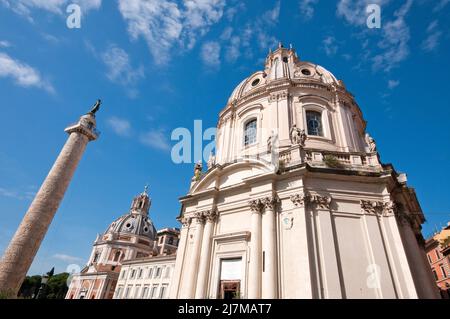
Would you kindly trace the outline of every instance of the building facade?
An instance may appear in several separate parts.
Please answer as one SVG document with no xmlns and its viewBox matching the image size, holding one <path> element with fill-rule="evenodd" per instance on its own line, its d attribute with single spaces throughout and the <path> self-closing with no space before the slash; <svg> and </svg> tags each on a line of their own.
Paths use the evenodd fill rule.
<svg viewBox="0 0 450 319">
<path fill-rule="evenodd" d="M 147 258 L 136 259 L 123 262 L 115 292 L 114 299 L 167 299 L 173 272 L 175 265 L 176 254 L 170 255 L 160 255 Z"/>
<path fill-rule="evenodd" d="M 219 116 L 216 139 L 216 154 L 212 155 L 205 170 L 200 163 L 196 165 L 188 194 L 180 199 L 182 208 L 178 218 L 182 225 L 175 267 L 169 297 L 174 298 L 437 298 L 438 294 L 425 256 L 421 225 L 425 220 L 413 189 L 407 186 L 405 174 L 397 173 L 392 165 L 381 163 L 375 142 L 366 131 L 366 123 L 358 104 L 342 82 L 326 69 L 316 64 L 300 60 L 294 49 L 280 46 L 266 57 L 264 70 L 254 73 L 238 85 Z"/>
<path fill-rule="evenodd" d="M 110 299 L 113 297 L 123 261 L 147 257 L 158 254 L 158 247 L 156 242 L 157 236 L 157 232 L 148 214 L 151 204 L 150 198 L 146 190 L 134 198 L 129 212 L 115 220 L 102 235 L 98 235 L 93 245 L 92 253 L 86 266 L 80 273 L 73 276 L 68 291 L 66 295 L 66 299 Z"/>
<path fill-rule="evenodd" d="M 437 285 L 439 288 L 441 296 L 446 299 L 450 299 L 450 223 L 438 233 L 433 236 L 426 241 L 425 248 L 427 256 L 428 261 L 432 270 L 433 275 Z"/>
</svg>

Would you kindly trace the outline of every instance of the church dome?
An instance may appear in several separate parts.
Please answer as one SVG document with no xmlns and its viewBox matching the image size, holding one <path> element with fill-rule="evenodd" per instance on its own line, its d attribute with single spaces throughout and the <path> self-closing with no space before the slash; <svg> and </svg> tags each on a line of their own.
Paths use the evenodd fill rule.
<svg viewBox="0 0 450 319">
<path fill-rule="evenodd" d="M 151 204 L 151 200 L 146 191 L 145 191 L 134 198 L 129 212 L 123 215 L 110 224 L 105 233 L 120 234 L 127 234 L 146 237 L 154 241 L 156 237 L 156 229 L 148 215 L 148 212 Z"/>
<path fill-rule="evenodd" d="M 330 71 L 319 65 L 305 61 L 300 61 L 294 49 L 290 48 L 288 49 L 279 44 L 279 47 L 274 52 L 270 52 L 265 61 L 265 69 L 254 73 L 242 81 L 233 91 L 227 103 L 234 103 L 248 94 L 265 89 L 267 85 L 274 84 L 280 80 L 290 80 L 294 82 L 314 82 L 329 85 L 340 85 L 341 83 Z"/>
</svg>

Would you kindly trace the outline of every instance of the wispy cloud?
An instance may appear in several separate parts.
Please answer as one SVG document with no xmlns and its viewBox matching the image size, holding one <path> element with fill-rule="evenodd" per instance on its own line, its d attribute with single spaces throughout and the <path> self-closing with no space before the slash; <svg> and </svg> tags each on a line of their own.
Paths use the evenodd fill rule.
<svg viewBox="0 0 450 319">
<path fill-rule="evenodd" d="M 140 139 L 141 143 L 145 145 L 159 150 L 166 151 L 170 150 L 171 146 L 169 142 L 167 134 L 161 129 L 159 130 L 151 130 L 143 134 L 141 134 Z"/>
<path fill-rule="evenodd" d="M 69 4 L 74 3 L 78 4 L 83 12 L 87 12 L 93 9 L 97 9 L 101 7 L 102 0 L 0 0 L 0 4 L 16 13 L 25 17 L 31 22 L 33 22 L 32 11 L 37 9 L 38 10 L 43 10 L 55 14 L 62 15 L 65 11 L 65 9 Z"/>
<path fill-rule="evenodd" d="M 422 42 L 421 47 L 424 51 L 429 52 L 434 51 L 439 45 L 439 40 L 443 33 L 442 32 L 438 27 L 438 22 L 437 20 L 433 20 L 429 25 L 427 28 L 427 35 L 426 39 Z"/>
<path fill-rule="evenodd" d="M 52 255 L 53 258 L 63 261 L 67 263 L 72 263 L 81 262 L 84 260 L 81 258 L 65 254 L 59 253 Z"/>
<path fill-rule="evenodd" d="M 433 9 L 433 12 L 437 12 L 440 11 L 446 7 L 450 2 L 450 0 L 440 0 L 435 6 Z"/>
<path fill-rule="evenodd" d="M 349 24 L 354 25 L 358 25 L 360 26 L 365 25 L 367 18 L 366 9 L 367 5 L 372 4 L 377 4 L 381 6 L 388 4 L 391 0 L 340 0 L 337 5 L 337 12 L 336 12 L 338 16 L 344 18 Z"/>
<path fill-rule="evenodd" d="M 156 64 L 166 64 L 170 59 L 173 47 L 178 46 L 182 49 L 189 50 L 193 48 L 198 38 L 204 36 L 209 30 L 210 26 L 216 23 L 222 18 L 225 0 L 213 0 L 207 1 L 201 0 L 184 0 L 182 6 L 175 1 L 165 0 L 119 0 L 119 10 L 122 16 L 128 25 L 128 31 L 132 39 L 136 40 L 141 37 L 146 41 L 152 56 Z"/>
<path fill-rule="evenodd" d="M 102 53 L 100 57 L 103 62 L 107 68 L 106 76 L 111 82 L 119 84 L 126 88 L 132 97 L 136 97 L 138 91 L 134 88 L 139 80 L 145 77 L 144 70 L 142 66 L 136 68 L 132 67 L 129 55 L 122 49 L 115 45 L 110 45 L 106 51 Z"/>
<path fill-rule="evenodd" d="M 54 94 L 55 90 L 51 83 L 46 80 L 41 76 L 39 71 L 25 63 L 13 58 L 7 54 L 0 52 L 0 77 L 10 78 L 19 86 L 28 88 L 29 87 L 34 87 L 43 89 L 52 94 Z"/>
<path fill-rule="evenodd" d="M 256 42 L 260 50 L 267 50 L 271 47 L 275 46 L 277 42 L 277 38 L 270 34 L 269 30 L 277 24 L 279 20 L 280 10 L 280 1 L 277 1 L 273 7 L 265 12 L 260 16 L 250 22 L 246 23 L 243 28 L 235 29 L 229 26 L 224 29 L 220 37 L 220 40 L 223 44 L 225 52 L 225 59 L 231 63 L 237 60 L 237 58 L 243 55 L 248 58 L 253 57 L 252 50 L 254 46 L 252 42 Z"/>
<path fill-rule="evenodd" d="M 215 41 L 208 41 L 210 42 L 206 42 L 202 45 L 201 54 L 201 58 L 203 62 L 206 66 L 212 67 L 214 69 L 218 69 L 220 66 L 220 51 L 221 47 L 219 43 Z"/>
<path fill-rule="evenodd" d="M 412 6 L 414 0 L 406 0 L 394 13 L 392 17 L 389 17 L 386 9 L 391 2 L 390 0 L 339 0 L 336 12 L 337 16 L 342 18 L 352 26 L 357 27 L 359 31 L 354 34 L 361 43 L 362 53 L 358 54 L 360 63 L 355 68 L 360 69 L 364 63 L 371 64 L 372 70 L 377 71 L 389 72 L 396 67 L 409 56 L 410 29 L 406 21 L 406 17 Z M 381 6 L 382 14 L 381 29 L 368 29 L 366 25 L 367 18 L 366 7 L 370 4 L 377 4 Z"/>
<path fill-rule="evenodd" d="M 392 20 L 385 23 L 382 28 L 383 34 L 381 41 L 379 41 L 378 46 L 383 51 L 373 57 L 373 67 L 375 70 L 379 70 L 383 69 L 384 71 L 388 72 L 395 67 L 401 62 L 406 59 L 409 54 L 409 47 L 408 43 L 410 39 L 410 30 L 405 21 L 405 17 L 408 13 L 412 5 L 413 1 L 412 0 L 408 0 L 394 13 L 395 19 Z"/>
<path fill-rule="evenodd" d="M 326 36 L 322 42 L 322 45 L 326 55 L 331 57 L 335 55 L 338 51 L 338 47 L 339 48 L 335 37 L 333 36 Z"/>
<path fill-rule="evenodd" d="M 315 12 L 315 8 L 314 7 L 318 2 L 318 0 L 300 0 L 299 5 L 299 7 L 301 15 L 302 20 L 305 21 L 311 20 L 313 17 Z"/>
<path fill-rule="evenodd" d="M 127 137 L 131 135 L 131 126 L 129 121 L 125 119 L 114 116 L 111 117 L 107 119 L 107 123 L 112 130 L 118 135 L 120 136 Z"/>
<path fill-rule="evenodd" d="M 3 40 L 1 41 L 0 42 L 0 47 L 5 48 L 11 47 L 11 43 L 9 41 Z"/>
<path fill-rule="evenodd" d="M 5 197 L 11 198 L 19 200 L 32 200 L 34 197 L 36 193 L 33 191 L 20 191 L 13 189 L 9 189 L 0 187 L 0 196 Z"/>
<path fill-rule="evenodd" d="M 400 81 L 398 80 L 388 80 L 388 87 L 389 89 L 393 89 L 399 85 L 400 83 Z"/>
</svg>

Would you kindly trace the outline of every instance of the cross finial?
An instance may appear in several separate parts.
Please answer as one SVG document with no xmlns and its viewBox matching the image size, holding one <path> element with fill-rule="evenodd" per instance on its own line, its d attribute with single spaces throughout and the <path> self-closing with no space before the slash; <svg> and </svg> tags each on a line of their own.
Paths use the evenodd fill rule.
<svg viewBox="0 0 450 319">
<path fill-rule="evenodd" d="M 144 188 L 144 193 L 147 194 L 148 194 L 148 191 L 149 187 L 148 183 L 147 183 Z"/>
</svg>

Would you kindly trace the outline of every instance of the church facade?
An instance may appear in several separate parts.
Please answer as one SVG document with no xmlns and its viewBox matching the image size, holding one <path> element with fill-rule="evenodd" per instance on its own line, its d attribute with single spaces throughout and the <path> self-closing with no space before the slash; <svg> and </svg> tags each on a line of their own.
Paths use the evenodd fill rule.
<svg viewBox="0 0 450 319">
<path fill-rule="evenodd" d="M 406 175 L 397 172 L 392 165 L 382 163 L 374 141 L 366 131 L 366 123 L 358 104 L 342 82 L 326 69 L 316 64 L 300 60 L 293 48 L 279 47 L 267 56 L 264 70 L 254 73 L 237 86 L 219 117 L 216 140 L 216 154 L 211 157 L 205 170 L 198 164 L 188 193 L 180 199 L 182 208 L 178 218 L 182 225 L 178 250 L 169 294 L 169 298 L 434 298 L 438 297 L 425 256 L 421 225 L 425 220 L 414 190 L 407 185 Z"/>
<path fill-rule="evenodd" d="M 80 273 L 73 276 L 65 299 L 111 299 L 118 296 L 117 289 L 122 294 L 123 280 L 130 266 L 126 262 L 152 264 L 154 260 L 161 261 L 157 257 L 174 258 L 178 243 L 179 229 L 167 228 L 157 231 L 149 215 L 149 211 L 151 204 L 151 200 L 146 190 L 134 197 L 129 211 L 111 223 L 102 235 L 98 235 L 94 242 L 91 255 L 87 264 Z M 143 279 L 141 270 L 140 275 L 134 269 L 132 279 Z"/>
</svg>

